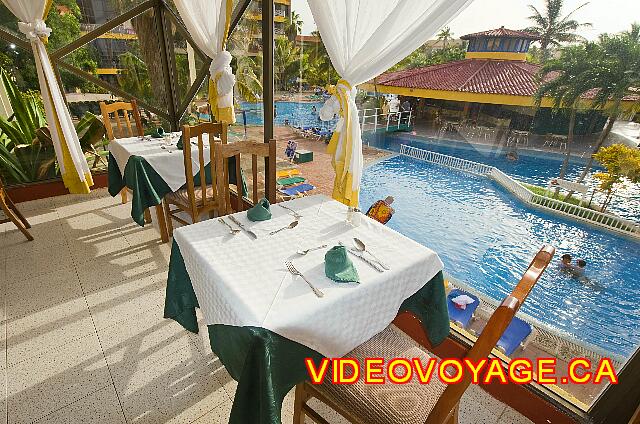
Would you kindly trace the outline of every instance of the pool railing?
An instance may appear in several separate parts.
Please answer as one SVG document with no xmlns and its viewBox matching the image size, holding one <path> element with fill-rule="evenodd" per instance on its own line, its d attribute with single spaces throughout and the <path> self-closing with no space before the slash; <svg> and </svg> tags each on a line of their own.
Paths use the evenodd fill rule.
<svg viewBox="0 0 640 424">
<path fill-rule="evenodd" d="M 491 179 L 506 189 L 520 200 L 531 206 L 572 219 L 581 221 L 636 239 L 640 239 L 640 225 L 632 221 L 611 214 L 605 213 L 534 193 L 517 181 L 495 167 L 447 155 L 402 144 L 400 148 L 400 155 L 406 156 L 423 161 L 478 175 L 485 176 Z"/>
</svg>

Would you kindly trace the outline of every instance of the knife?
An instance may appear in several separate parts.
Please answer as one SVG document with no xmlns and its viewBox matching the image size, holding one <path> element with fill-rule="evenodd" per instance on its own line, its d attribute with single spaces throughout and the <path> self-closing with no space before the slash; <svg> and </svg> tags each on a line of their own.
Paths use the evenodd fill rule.
<svg viewBox="0 0 640 424">
<path fill-rule="evenodd" d="M 359 258 L 376 270 L 379 272 L 384 272 L 384 269 L 383 269 L 376 263 L 362 256 L 359 252 L 355 251 L 350 248 L 345 249 L 353 255 Z M 341 242 L 339 244 L 343 245 Z"/>
<path fill-rule="evenodd" d="M 254 238 L 257 239 L 257 235 L 252 231 L 248 229 L 233 216 L 231 215 L 230 215 L 227 217 L 239 227 L 250 235 Z"/>
</svg>

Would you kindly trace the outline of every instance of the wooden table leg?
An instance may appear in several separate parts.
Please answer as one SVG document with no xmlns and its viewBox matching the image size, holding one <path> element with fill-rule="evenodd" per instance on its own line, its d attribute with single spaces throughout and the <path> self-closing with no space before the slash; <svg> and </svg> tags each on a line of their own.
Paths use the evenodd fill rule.
<svg viewBox="0 0 640 424">
<path fill-rule="evenodd" d="M 162 203 L 155 206 L 158 222 L 159 230 L 160 228 L 161 239 L 163 243 L 168 243 L 169 239 L 164 211 Z"/>
<path fill-rule="evenodd" d="M 152 221 L 150 210 L 148 208 L 144 210 L 144 222 L 147 224 L 151 223 Z"/>
</svg>

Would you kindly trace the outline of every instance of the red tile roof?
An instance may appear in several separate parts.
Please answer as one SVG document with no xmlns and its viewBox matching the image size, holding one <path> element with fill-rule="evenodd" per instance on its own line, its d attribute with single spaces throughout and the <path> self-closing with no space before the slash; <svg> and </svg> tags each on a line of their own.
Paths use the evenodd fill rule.
<svg viewBox="0 0 640 424">
<path fill-rule="evenodd" d="M 483 59 L 466 59 L 444 64 L 387 73 L 383 74 L 375 79 L 376 84 L 399 87 L 464 92 L 484 94 L 499 94 L 525 96 L 533 96 L 538 86 L 538 73 L 540 65 L 519 61 L 507 61 Z"/>
<path fill-rule="evenodd" d="M 500 28 L 486 31 L 469 34 L 460 37 L 461 39 L 466 40 L 477 37 L 503 37 L 520 38 L 524 38 L 534 40 L 538 40 L 541 38 L 536 34 L 524 31 L 512 30 L 501 27 Z"/>
</svg>

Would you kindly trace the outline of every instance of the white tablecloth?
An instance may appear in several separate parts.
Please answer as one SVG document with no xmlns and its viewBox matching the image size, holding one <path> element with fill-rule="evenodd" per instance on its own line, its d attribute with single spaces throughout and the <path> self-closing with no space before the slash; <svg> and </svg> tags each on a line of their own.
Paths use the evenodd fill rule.
<svg viewBox="0 0 640 424">
<path fill-rule="evenodd" d="M 420 289 L 444 267 L 435 252 L 364 216 L 359 226 L 353 227 L 346 223 L 346 206 L 324 196 L 310 196 L 283 203 L 303 215 L 297 227 L 269 236 L 267 232 L 287 225 L 294 219 L 290 212 L 276 205 L 271 206 L 273 219 L 255 224 L 246 219 L 246 211 L 234 216 L 258 234 L 258 239 L 253 239 L 243 232 L 232 236 L 226 227 L 215 219 L 179 228 L 173 232 L 207 325 L 220 324 L 263 327 L 315 350 L 328 357 L 342 356 L 384 329 L 395 317 L 402 302 Z M 392 269 L 381 274 L 356 257 L 351 256 L 361 278 L 361 284 L 340 284 L 328 279 L 324 272 L 324 253 L 340 241 L 351 247 L 354 236 L 363 240 L 371 251 Z M 301 278 L 292 276 L 285 268 L 285 260 L 291 260 L 298 269 L 326 295 L 318 299 Z M 295 250 L 328 244 L 326 249 L 311 252 L 304 256 L 297 255 Z"/>
<path fill-rule="evenodd" d="M 142 139 L 138 137 L 115 139 L 109 143 L 109 150 L 116 161 L 123 176 L 129 157 L 133 155 L 143 157 L 168 185 L 172 191 L 176 191 L 186 183 L 183 151 L 176 148 L 176 144 L 181 133 L 172 133 L 172 145 L 166 145 L 163 139 L 146 137 Z M 192 168 L 194 177 L 200 170 L 196 145 L 192 146 Z M 208 133 L 203 135 L 205 167 L 209 162 L 210 156 L 208 146 Z M 191 139 L 197 142 L 197 137 Z"/>
</svg>

